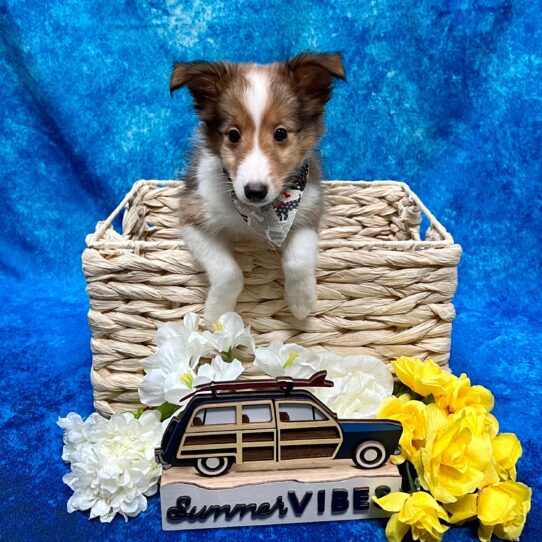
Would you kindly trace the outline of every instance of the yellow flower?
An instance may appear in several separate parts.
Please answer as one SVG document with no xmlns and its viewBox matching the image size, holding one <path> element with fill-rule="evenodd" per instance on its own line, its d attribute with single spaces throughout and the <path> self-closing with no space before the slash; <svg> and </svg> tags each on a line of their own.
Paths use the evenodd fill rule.
<svg viewBox="0 0 542 542">
<path fill-rule="evenodd" d="M 398 377 L 402 382 L 416 393 L 423 396 L 433 395 L 437 404 L 449 412 L 456 412 L 468 406 L 489 412 L 494 408 L 494 398 L 491 392 L 483 386 L 471 386 L 471 381 L 464 372 L 460 377 L 445 372 L 432 360 L 422 361 L 416 358 L 403 356 L 395 360 L 392 365 Z"/>
<path fill-rule="evenodd" d="M 449 415 L 436 404 L 429 404 L 424 411 L 426 439 L 425 445 L 420 451 L 414 462 L 422 487 L 430 491 L 437 500 L 444 503 L 454 502 L 460 497 L 476 490 L 482 483 L 496 481 L 496 477 L 491 469 L 493 462 L 491 440 L 496 434 L 494 417 L 488 418 L 487 414 L 470 407 L 464 408 L 458 413 Z"/>
<path fill-rule="evenodd" d="M 509 481 L 505 482 L 499 482 L 484 488 L 480 492 L 466 495 L 458 499 L 455 503 L 445 504 L 444 507 L 450 515 L 449 522 L 453 524 L 460 523 L 478 517 L 480 521 L 478 536 L 484 542 L 489 541 L 493 534 L 499 538 L 506 540 L 517 540 L 522 532 L 531 504 L 531 489 L 521 483 Z"/>
<path fill-rule="evenodd" d="M 440 395 L 444 393 L 445 386 L 451 379 L 456 378 L 452 374 L 446 373 L 432 360 L 422 361 L 416 358 L 403 356 L 396 359 L 392 364 L 394 370 L 398 378 L 402 382 L 416 393 L 423 396 L 432 395 Z"/>
<path fill-rule="evenodd" d="M 516 464 L 522 453 L 522 448 L 520 443 L 515 434 L 509 433 L 504 433 L 497 436 L 492 442 L 493 454 L 495 465 L 499 478 L 503 481 L 509 480 L 516 481 Z"/>
<path fill-rule="evenodd" d="M 453 524 L 463 523 L 468 520 L 475 518 L 477 514 L 477 501 L 478 493 L 471 493 L 459 498 L 453 503 L 448 503 L 443 505 L 445 509 L 450 515 L 449 522 Z"/>
<path fill-rule="evenodd" d="M 430 494 L 420 491 L 411 495 L 401 492 L 391 493 L 379 499 L 373 496 L 373 501 L 386 511 L 393 513 L 388 522 L 386 529 L 386 535 L 389 542 L 400 542 L 411 528 L 413 539 L 423 542 L 429 542 L 440 541 L 444 532 L 449 529 L 449 526 L 441 524 L 440 520 L 448 521 L 448 515 Z"/>
<path fill-rule="evenodd" d="M 489 412 L 493 409 L 494 403 L 494 398 L 491 392 L 487 388 L 478 385 L 472 386 L 469 378 L 464 373 L 457 377 L 451 375 L 444 385 L 442 390 L 438 390 L 434 393 L 435 401 L 437 404 L 449 412 L 456 412 L 468 406 Z"/>
<path fill-rule="evenodd" d="M 476 439 L 482 439 L 487 450 L 487 442 L 491 443 L 489 461 L 484 472 L 484 477 L 477 487 L 480 488 L 493 484 L 501 480 L 498 473 L 493 451 L 493 441 L 498 434 L 499 426 L 497 419 L 491 414 L 484 410 L 478 410 L 477 407 L 467 407 L 455 414 L 453 418 L 464 416 L 463 421 L 464 425 L 469 428 Z"/>
<path fill-rule="evenodd" d="M 399 397 L 393 396 L 387 398 L 383 400 L 377 413 L 377 417 L 399 421 L 402 425 L 403 431 L 399 442 L 401 449 L 401 454 L 397 456 L 391 456 L 391 461 L 395 463 L 402 463 L 406 459 L 413 462 L 416 455 L 425 442 L 425 422 L 423 414 L 426 405 L 420 401 L 412 400 L 408 394 L 404 394 Z"/>
<path fill-rule="evenodd" d="M 481 541 L 486 542 L 490 540 L 493 534 L 497 537 L 504 540 L 518 540 L 525 524 L 527 514 L 531 507 L 531 498 L 532 492 L 529 487 L 519 482 L 506 481 L 497 483 L 480 490 L 477 501 L 477 513 L 480 523 L 478 534 Z"/>
</svg>

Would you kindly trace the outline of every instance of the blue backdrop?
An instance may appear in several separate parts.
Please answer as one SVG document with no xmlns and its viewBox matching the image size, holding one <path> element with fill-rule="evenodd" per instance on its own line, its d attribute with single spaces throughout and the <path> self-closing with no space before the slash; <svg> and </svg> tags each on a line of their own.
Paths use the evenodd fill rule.
<svg viewBox="0 0 542 542">
<path fill-rule="evenodd" d="M 535 488 L 533 508 L 523 539 L 540 540 L 540 436 L 541 329 L 542 107 L 542 17 L 538 3 L 531 0 L 407 0 L 250 2 L 239 0 L 202 2 L 147 1 L 5 0 L 0 3 L 0 71 L 2 201 L 0 205 L 0 358 L 2 362 L 0 393 L 0 491 L 2 540 L 173 539 L 160 533 L 157 497 L 151 500 L 148 512 L 125 525 L 121 519 L 106 527 L 80 513 L 68 515 L 64 507 L 70 491 L 60 480 L 67 469 L 61 461 L 61 431 L 54 426 L 57 417 L 74 410 L 86 416 L 92 411 L 89 338 L 86 320 L 87 301 L 79 262 L 85 236 L 114 206 L 137 178 L 171 178 L 182 166 L 195 120 L 185 91 L 169 98 L 168 81 L 172 61 L 202 58 L 269 62 L 308 49 L 342 52 L 349 82 L 338 84 L 327 114 L 328 130 L 321 147 L 328 179 L 391 178 L 406 180 L 463 246 L 451 365 L 455 372 L 467 371 L 475 383 L 486 385 L 495 393 L 501 430 L 517 432 L 525 451 L 519 465 L 519 478 Z M 382 521 L 241 530 L 226 534 L 240 539 L 385 540 Z M 447 535 L 447 540 L 473 540 L 473 531 L 465 527 Z M 222 540 L 225 532 L 198 533 L 200 540 Z"/>
</svg>

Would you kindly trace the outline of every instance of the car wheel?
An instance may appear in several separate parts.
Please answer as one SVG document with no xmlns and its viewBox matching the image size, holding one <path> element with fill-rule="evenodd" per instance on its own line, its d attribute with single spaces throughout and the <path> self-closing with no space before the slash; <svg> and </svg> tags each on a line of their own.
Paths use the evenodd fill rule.
<svg viewBox="0 0 542 542">
<path fill-rule="evenodd" d="M 357 466 L 364 469 L 373 469 L 381 466 L 387 461 L 387 455 L 385 447 L 382 443 L 375 441 L 366 441 L 359 444 L 356 448 L 354 454 L 353 459 Z"/>
<path fill-rule="evenodd" d="M 226 457 L 211 457 L 209 458 L 202 458 L 198 459 L 195 466 L 197 471 L 201 474 L 205 476 L 218 476 L 223 474 L 227 472 L 231 465 L 231 459 Z"/>
</svg>

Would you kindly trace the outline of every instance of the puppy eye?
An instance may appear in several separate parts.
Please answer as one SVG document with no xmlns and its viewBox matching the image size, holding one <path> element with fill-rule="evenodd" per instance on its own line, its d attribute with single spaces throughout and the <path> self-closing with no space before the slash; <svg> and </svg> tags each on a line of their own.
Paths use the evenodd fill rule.
<svg viewBox="0 0 542 542">
<path fill-rule="evenodd" d="M 279 128 L 275 130 L 274 135 L 274 139 L 278 142 L 282 142 L 286 140 L 288 135 L 286 129 L 283 128 Z"/>
<path fill-rule="evenodd" d="M 231 143 L 237 143 L 240 141 L 241 135 L 239 131 L 235 129 L 230 129 L 228 133 L 228 137 Z"/>
</svg>

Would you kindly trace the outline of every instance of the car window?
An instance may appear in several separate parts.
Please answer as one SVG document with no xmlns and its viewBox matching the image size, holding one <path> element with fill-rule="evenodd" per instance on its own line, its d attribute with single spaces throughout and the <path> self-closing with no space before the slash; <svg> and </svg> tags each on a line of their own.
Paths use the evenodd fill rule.
<svg viewBox="0 0 542 542">
<path fill-rule="evenodd" d="M 243 405 L 242 410 L 242 424 L 255 423 L 264 423 L 271 422 L 272 418 L 271 411 L 271 406 L 268 404 L 256 404 L 252 405 Z"/>
<path fill-rule="evenodd" d="M 309 404 L 303 403 L 279 403 L 279 409 L 280 421 L 285 422 L 312 421 L 318 421 L 327 419 L 319 409 Z"/>
<path fill-rule="evenodd" d="M 206 426 L 211 425 L 232 424 L 236 424 L 236 411 L 234 406 L 230 407 L 213 407 L 200 410 L 194 418 L 192 422 L 192 426 Z"/>
<path fill-rule="evenodd" d="M 327 418 L 317 407 L 313 407 L 314 415 L 314 419 L 317 421 L 326 420 Z"/>
</svg>

